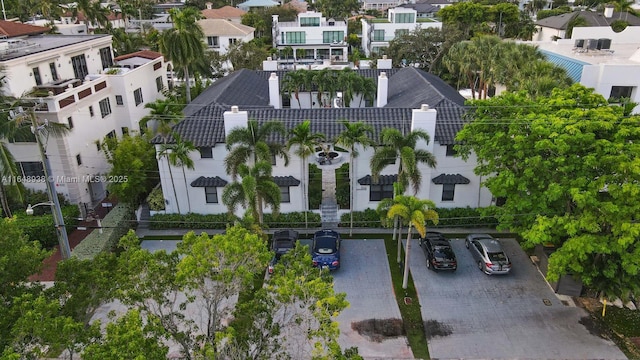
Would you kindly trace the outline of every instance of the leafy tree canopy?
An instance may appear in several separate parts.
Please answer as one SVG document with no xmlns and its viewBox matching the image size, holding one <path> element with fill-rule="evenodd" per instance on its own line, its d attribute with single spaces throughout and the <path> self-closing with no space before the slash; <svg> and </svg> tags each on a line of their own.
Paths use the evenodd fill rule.
<svg viewBox="0 0 640 360">
<path fill-rule="evenodd" d="M 458 150 L 467 156 L 473 152 L 479 161 L 475 173 L 486 177 L 485 184 L 494 196 L 507 198 L 505 205 L 496 209 L 500 227 L 521 233 L 526 248 L 542 244 L 552 244 L 558 249 L 550 256 L 548 278 L 555 281 L 563 274 L 573 274 L 589 286 L 603 292 L 608 298 L 617 297 L 627 299 L 632 292 L 638 293 L 640 281 L 640 223 L 636 220 L 640 209 L 640 145 L 637 140 L 640 135 L 640 118 L 636 116 L 626 117 L 621 107 L 610 106 L 603 97 L 577 83 L 566 89 L 556 89 L 550 95 L 531 100 L 525 93 L 508 93 L 489 100 L 471 102 L 476 108 L 473 120 L 458 135 Z"/>
</svg>

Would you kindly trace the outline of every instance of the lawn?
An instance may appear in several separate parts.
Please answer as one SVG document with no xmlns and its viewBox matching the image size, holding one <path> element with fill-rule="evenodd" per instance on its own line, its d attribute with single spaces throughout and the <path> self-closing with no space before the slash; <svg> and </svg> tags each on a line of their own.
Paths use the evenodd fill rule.
<svg viewBox="0 0 640 360">
<path fill-rule="evenodd" d="M 600 316 L 609 327 L 616 332 L 626 337 L 640 337 L 640 311 L 636 310 L 630 310 L 626 308 L 618 308 L 614 306 L 607 306 L 607 307 L 604 319 Z"/>
</svg>

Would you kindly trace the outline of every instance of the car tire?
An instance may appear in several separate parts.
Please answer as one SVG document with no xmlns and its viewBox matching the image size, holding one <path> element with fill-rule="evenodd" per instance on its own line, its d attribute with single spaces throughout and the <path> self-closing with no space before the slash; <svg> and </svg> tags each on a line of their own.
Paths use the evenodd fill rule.
<svg viewBox="0 0 640 360">
<path fill-rule="evenodd" d="M 481 270 L 479 271 L 485 272 L 485 270 L 481 261 L 478 261 L 478 268 Z"/>
<path fill-rule="evenodd" d="M 468 250 L 469 248 L 469 241 L 467 240 L 465 240 L 465 246 Z"/>
<path fill-rule="evenodd" d="M 427 256 L 426 261 L 426 265 L 428 269 L 431 269 L 431 263 L 429 258 Z"/>
</svg>

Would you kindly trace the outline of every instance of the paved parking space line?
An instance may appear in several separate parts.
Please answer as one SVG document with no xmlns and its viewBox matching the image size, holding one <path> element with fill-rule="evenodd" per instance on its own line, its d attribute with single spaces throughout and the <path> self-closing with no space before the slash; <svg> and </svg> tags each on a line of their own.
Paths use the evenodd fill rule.
<svg viewBox="0 0 640 360">
<path fill-rule="evenodd" d="M 420 302 L 423 320 L 434 320 L 438 329 L 450 335 L 436 336 L 428 341 L 430 354 L 434 358 L 533 358 L 560 359 L 625 359 L 624 355 L 612 342 L 590 334 L 578 321 L 589 314 L 579 308 L 564 306 L 547 284 L 529 258 L 513 239 L 501 239 L 506 252 L 513 264 L 512 273 L 502 276 L 487 276 L 478 269 L 462 239 L 455 239 L 451 241 L 458 260 L 458 270 L 454 273 L 434 272 L 427 269 L 424 254 L 417 241 L 412 243 L 410 267 Z M 550 301 L 551 306 L 544 305 L 545 298 Z"/>
</svg>

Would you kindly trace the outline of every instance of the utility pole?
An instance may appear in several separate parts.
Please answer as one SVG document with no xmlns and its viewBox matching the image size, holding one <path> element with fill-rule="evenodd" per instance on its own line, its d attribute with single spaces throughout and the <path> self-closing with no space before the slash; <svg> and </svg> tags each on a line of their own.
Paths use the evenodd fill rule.
<svg viewBox="0 0 640 360">
<path fill-rule="evenodd" d="M 47 192 L 50 202 L 49 201 L 53 215 L 56 233 L 58 238 L 62 259 L 70 259 L 71 253 L 68 237 L 59 201 L 55 187 L 54 180 L 52 175 L 50 162 L 45 148 L 49 133 L 48 128 L 48 120 L 42 125 L 38 124 L 33 108 L 29 108 L 23 116 L 28 116 L 31 123 L 31 131 L 35 136 L 43 164 L 44 175 L 46 180 Z M 40 135 L 44 135 L 44 144 L 42 139 Z"/>
</svg>

